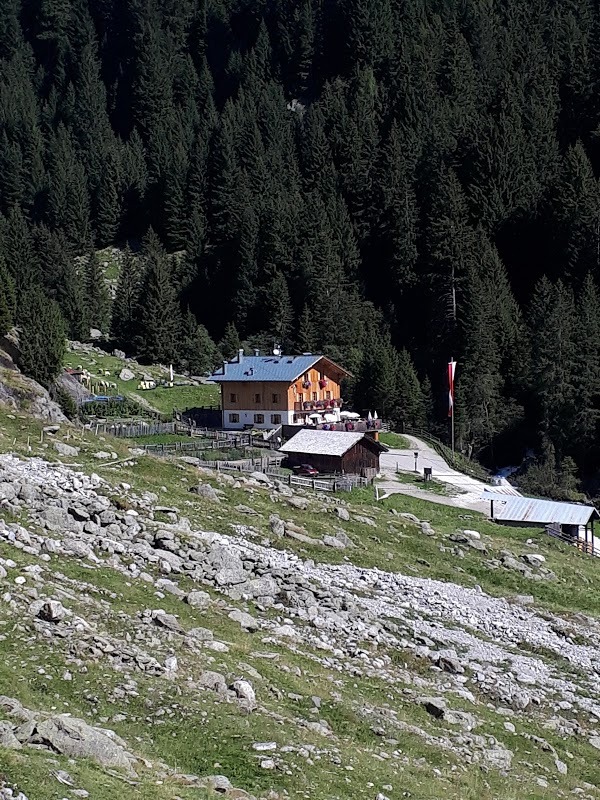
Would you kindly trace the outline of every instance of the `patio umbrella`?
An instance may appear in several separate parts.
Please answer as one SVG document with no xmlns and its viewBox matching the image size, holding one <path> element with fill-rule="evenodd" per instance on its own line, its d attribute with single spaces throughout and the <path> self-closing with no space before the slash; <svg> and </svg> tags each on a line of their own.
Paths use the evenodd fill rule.
<svg viewBox="0 0 600 800">
<path fill-rule="evenodd" d="M 370 421 L 373 419 L 371 412 L 369 410 L 367 418 L 369 422 Z"/>
<path fill-rule="evenodd" d="M 375 411 L 373 415 L 373 420 L 377 420 L 378 418 L 377 411 Z"/>
<path fill-rule="evenodd" d="M 359 419 L 361 415 L 355 412 L 343 411 L 340 413 L 340 417 L 346 419 Z"/>
</svg>

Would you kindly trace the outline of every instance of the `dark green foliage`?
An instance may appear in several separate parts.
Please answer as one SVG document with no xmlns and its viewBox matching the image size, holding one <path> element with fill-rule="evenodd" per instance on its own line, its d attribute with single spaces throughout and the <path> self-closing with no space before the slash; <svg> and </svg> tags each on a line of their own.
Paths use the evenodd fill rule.
<svg viewBox="0 0 600 800">
<path fill-rule="evenodd" d="M 52 393 L 53 399 L 56 401 L 67 418 L 74 421 L 78 415 L 78 409 L 77 404 L 73 398 L 66 389 L 59 385 L 53 386 Z"/>
<path fill-rule="evenodd" d="M 139 261 L 127 246 L 123 254 L 115 296 L 112 307 L 111 335 L 118 347 L 124 349 L 126 353 L 131 353 L 138 334 L 139 312 L 139 304 L 141 285 L 141 266 Z"/>
<path fill-rule="evenodd" d="M 90 327 L 96 328 L 105 333 L 108 329 L 110 314 L 110 303 L 102 266 L 96 253 L 92 250 L 87 257 L 84 268 L 87 317 Z"/>
<path fill-rule="evenodd" d="M 10 330 L 14 323 L 16 300 L 13 279 L 1 259 L 0 261 L 0 336 L 4 335 Z"/>
<path fill-rule="evenodd" d="M 25 293 L 21 302 L 19 365 L 23 372 L 45 387 L 49 387 L 61 372 L 65 351 L 65 325 L 58 304 L 54 301 L 47 298 L 40 288 L 32 288 Z"/>
<path fill-rule="evenodd" d="M 239 351 L 241 348 L 241 341 L 236 327 L 234 323 L 229 323 L 226 328 L 222 339 L 219 343 L 219 350 L 223 359 L 230 360 L 237 356 Z"/>
<path fill-rule="evenodd" d="M 196 318 L 188 309 L 183 321 L 182 346 L 180 356 L 180 363 L 190 375 L 200 376 L 210 372 L 216 367 L 220 359 L 219 351 L 203 325 L 198 325 Z"/>
<path fill-rule="evenodd" d="M 144 275 L 140 296 L 139 309 L 140 329 L 138 350 L 140 357 L 149 363 L 160 363 L 165 365 L 178 362 L 182 324 L 181 312 L 177 299 L 177 292 L 171 263 L 160 243 L 155 233 L 151 231 L 145 238 L 143 255 Z"/>
<path fill-rule="evenodd" d="M 155 2 L 10 0 L 0 21 L 0 262 L 0 282 L 9 287 L 0 300 L 0 329 L 29 315 L 23 299 L 37 286 L 58 303 L 71 337 L 83 338 L 89 326 L 107 328 L 109 313 L 101 273 L 89 250 L 128 241 L 136 246 L 151 225 L 157 232 L 141 257 L 124 255 L 110 326 L 115 343 L 130 354 L 205 369 L 195 355 L 220 337 L 223 356 L 235 356 L 241 340 L 328 354 L 355 372 L 356 404 L 390 416 L 397 424 L 426 425 L 444 437 L 447 433 L 445 365 L 451 356 L 457 359 L 457 446 L 492 461 L 517 463 L 528 448 L 555 453 L 539 463 L 556 484 L 567 481 L 572 457 L 583 479 L 600 468 L 600 315 L 596 286 L 600 278 L 600 46 L 600 5 L 589 2 L 541 3 L 411 2 L 390 0 Z M 182 331 L 182 308 L 190 311 Z"/>
</svg>

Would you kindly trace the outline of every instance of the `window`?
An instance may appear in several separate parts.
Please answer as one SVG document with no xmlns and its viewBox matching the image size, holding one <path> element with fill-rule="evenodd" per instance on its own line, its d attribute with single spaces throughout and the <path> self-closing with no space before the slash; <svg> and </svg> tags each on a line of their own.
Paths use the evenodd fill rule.
<svg viewBox="0 0 600 800">
<path fill-rule="evenodd" d="M 229 422 L 232 423 L 239 423 L 240 419 L 239 414 L 235 413 L 231 413 L 230 415 L 229 413 Z"/>
<path fill-rule="evenodd" d="M 231 393 L 230 396 L 230 402 L 233 403 L 237 403 L 238 397 L 238 395 L 234 393 Z"/>
<path fill-rule="evenodd" d="M 257 424 L 263 424 L 264 422 L 264 415 L 262 414 L 255 414 L 254 417 L 254 423 Z"/>
<path fill-rule="evenodd" d="M 298 394 L 298 401 L 299 403 L 303 403 L 304 401 L 304 395 L 305 394 L 302 393 Z"/>
<path fill-rule="evenodd" d="M 280 414 L 272 414 L 271 416 L 271 420 L 272 424 L 281 424 L 282 418 Z"/>
<path fill-rule="evenodd" d="M 272 403 L 274 404 L 278 404 L 279 402 L 279 394 L 277 393 L 273 393 L 272 396 Z"/>
<path fill-rule="evenodd" d="M 327 391 L 326 394 L 326 398 L 327 400 L 331 400 L 331 391 Z"/>
<path fill-rule="evenodd" d="M 254 399 L 255 403 L 260 403 L 261 401 L 261 397 L 260 393 L 256 393 L 254 396 Z"/>
<path fill-rule="evenodd" d="M 313 391 L 312 396 L 313 401 L 317 401 L 318 399 L 318 393 Z"/>
</svg>

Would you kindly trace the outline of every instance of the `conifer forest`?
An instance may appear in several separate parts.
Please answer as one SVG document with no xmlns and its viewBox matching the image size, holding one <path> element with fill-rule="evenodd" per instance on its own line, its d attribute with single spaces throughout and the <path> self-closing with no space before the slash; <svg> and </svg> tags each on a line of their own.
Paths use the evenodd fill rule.
<svg viewBox="0 0 600 800">
<path fill-rule="evenodd" d="M 36 364 L 35 339 L 56 352 L 64 336 L 83 340 L 95 326 L 130 356 L 205 371 L 241 346 L 327 353 L 355 374 L 345 394 L 359 408 L 373 408 L 392 420 L 448 437 L 446 363 L 456 358 L 456 430 L 459 449 L 492 465 L 518 463 L 528 449 L 535 454 L 531 479 L 570 488 L 597 475 L 600 463 L 600 5 L 591 0 L 0 0 L 0 333 L 20 325 L 32 373 L 48 384 L 60 367 L 53 351 Z M 97 251 L 113 244 L 123 252 L 114 301 L 109 297 Z"/>
</svg>

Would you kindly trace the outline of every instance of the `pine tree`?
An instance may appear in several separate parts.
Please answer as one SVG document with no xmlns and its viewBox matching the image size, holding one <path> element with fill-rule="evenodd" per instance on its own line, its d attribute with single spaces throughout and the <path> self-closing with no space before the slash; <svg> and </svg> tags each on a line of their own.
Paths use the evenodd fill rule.
<svg viewBox="0 0 600 800">
<path fill-rule="evenodd" d="M 264 319 L 268 321 L 268 332 L 274 337 L 275 343 L 281 346 L 285 350 L 290 337 L 294 315 L 286 279 L 281 272 L 277 271 L 275 275 L 266 288 L 264 307 Z"/>
<path fill-rule="evenodd" d="M 189 375 L 201 376 L 212 371 L 219 361 L 220 355 L 215 345 L 204 326 L 198 324 L 196 318 L 188 309 L 183 321 L 183 327 L 181 361 Z"/>
<path fill-rule="evenodd" d="M 107 332 L 110 318 L 110 303 L 103 270 L 95 250 L 91 250 L 88 254 L 85 266 L 85 283 L 86 305 L 88 313 L 88 321 L 91 327 L 96 328 L 103 332 Z"/>
<path fill-rule="evenodd" d="M 77 269 L 72 257 L 68 257 L 61 263 L 61 275 L 57 285 L 56 298 L 66 325 L 66 332 L 70 339 L 77 341 L 87 341 L 90 331 L 89 306 L 86 301 L 85 282 L 85 276 L 82 271 Z"/>
<path fill-rule="evenodd" d="M 4 257 L 6 266 L 13 280 L 17 298 L 17 317 L 24 305 L 24 295 L 39 282 L 39 267 L 36 256 L 30 229 L 20 209 L 16 205 L 9 213 L 4 236 L 5 241 L 10 246 L 4 247 Z"/>
<path fill-rule="evenodd" d="M 148 363 L 156 363 L 167 364 L 178 361 L 182 321 L 181 310 L 178 303 L 173 273 L 168 258 L 155 233 L 151 231 L 144 239 L 144 263 L 145 271 L 140 298 L 139 318 L 140 322 L 139 343 L 139 353 L 141 358 Z"/>
<path fill-rule="evenodd" d="M 372 327 L 366 334 L 362 346 L 362 358 L 355 391 L 355 399 L 360 410 L 377 410 L 380 417 L 386 419 L 396 416 L 399 411 L 398 380 L 398 356 L 391 343 L 389 332 Z"/>
<path fill-rule="evenodd" d="M 123 254 L 112 308 L 111 335 L 117 345 L 127 353 L 133 353 L 138 334 L 139 310 L 139 305 L 141 285 L 141 272 L 139 259 L 134 257 L 128 245 Z"/>
<path fill-rule="evenodd" d="M 425 402 L 421 385 L 411 358 L 407 350 L 403 349 L 398 354 L 396 382 L 397 396 L 397 407 L 393 415 L 393 421 L 403 427 L 408 426 L 418 429 L 425 429 L 427 425 Z"/>
<path fill-rule="evenodd" d="M 61 372 L 66 347 L 65 338 L 65 325 L 57 303 L 47 298 L 42 290 L 33 287 L 24 294 L 22 306 L 27 311 L 21 315 L 20 330 L 19 365 L 24 373 L 44 386 L 48 388 Z"/>
<path fill-rule="evenodd" d="M 554 287 L 546 278 L 542 278 L 537 284 L 532 300 L 529 318 L 532 344 L 532 356 L 530 377 L 532 390 L 538 404 L 541 434 L 553 444 L 559 461 L 571 452 L 576 440 L 577 400 L 576 377 L 575 310 L 572 292 L 559 281 Z"/>
<path fill-rule="evenodd" d="M 12 327 L 14 323 L 16 300 L 14 285 L 12 278 L 2 259 L 0 257 L 0 337 L 4 336 Z"/>
<path fill-rule="evenodd" d="M 218 346 L 223 358 L 223 359 L 230 360 L 237 356 L 239 351 L 241 348 L 241 342 L 236 327 L 234 323 L 228 323 L 225 329 L 224 335 Z"/>
</svg>

